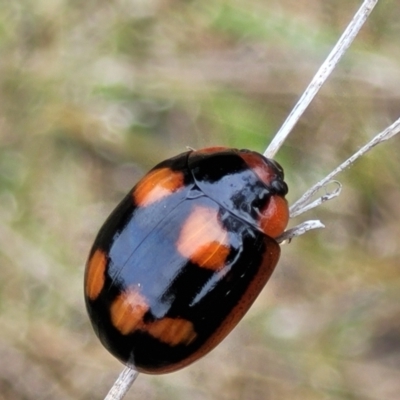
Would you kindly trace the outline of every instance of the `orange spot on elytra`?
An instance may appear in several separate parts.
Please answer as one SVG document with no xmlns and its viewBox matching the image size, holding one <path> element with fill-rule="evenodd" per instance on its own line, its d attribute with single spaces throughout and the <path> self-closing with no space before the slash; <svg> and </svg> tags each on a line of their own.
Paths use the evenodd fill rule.
<svg viewBox="0 0 400 400">
<path fill-rule="evenodd" d="M 175 346 L 179 344 L 188 345 L 195 339 L 197 335 L 194 329 L 193 325 L 190 321 L 180 318 L 174 318 L 164 317 L 163 319 L 157 320 L 146 325 L 143 329 L 148 332 L 148 333 L 162 342 L 170 345 Z"/>
<path fill-rule="evenodd" d="M 107 264 L 107 257 L 105 253 L 101 249 L 97 249 L 88 260 L 86 268 L 85 292 L 89 299 L 93 301 L 97 298 L 101 291 L 104 285 L 105 281 L 105 272 Z"/>
<path fill-rule="evenodd" d="M 223 245 L 219 242 L 213 241 L 197 248 L 192 254 L 190 258 L 192 262 L 196 263 L 200 266 L 208 268 L 208 269 L 217 270 L 223 267 L 230 250 L 227 246 Z"/>
<path fill-rule="evenodd" d="M 168 168 L 160 168 L 162 169 L 157 169 L 149 173 L 138 182 L 133 193 L 134 200 L 138 206 L 147 206 L 157 201 L 158 201 L 183 187 L 184 183 L 184 175 L 182 172 L 174 171 Z"/>
<path fill-rule="evenodd" d="M 288 223 L 289 219 L 289 211 L 288 204 L 286 199 L 280 196 L 274 195 L 270 199 L 265 208 L 261 210 L 261 214 L 259 220 L 259 225 L 261 230 L 267 235 L 273 238 L 277 237 L 283 233 Z"/>
<path fill-rule="evenodd" d="M 205 343 L 187 357 L 176 363 L 168 366 L 164 366 L 154 373 L 163 373 L 172 372 L 182 368 L 188 365 L 207 354 L 214 348 L 227 336 L 243 317 L 251 306 L 271 276 L 279 259 L 280 253 L 280 248 L 277 242 L 266 236 L 264 240 L 266 247 L 261 262 L 259 271 L 254 277 L 247 287 L 246 291 L 226 317 L 223 322 L 212 334 Z"/>
<path fill-rule="evenodd" d="M 215 331 L 207 341 L 203 347 L 198 350 L 198 352 L 192 355 L 194 360 L 201 357 L 209 352 L 223 340 L 227 336 L 243 317 L 249 309 L 271 276 L 278 262 L 280 255 L 280 248 L 277 242 L 270 238 L 265 238 L 264 242 L 266 246 L 258 272 L 250 282 L 242 296 L 226 317 L 221 325 Z M 191 360 L 185 360 L 185 362 L 191 363 Z"/>
<path fill-rule="evenodd" d="M 226 259 L 230 251 L 228 239 L 228 233 L 219 222 L 218 217 L 217 210 L 210 208 L 198 206 L 194 208 L 193 212 L 189 216 L 182 227 L 177 244 L 177 248 L 180 254 L 187 258 L 192 262 L 202 267 L 214 270 L 220 269 L 224 267 Z"/>
<path fill-rule="evenodd" d="M 110 308 L 111 320 L 114 326 L 124 335 L 131 333 L 143 325 L 143 317 L 149 309 L 149 306 L 146 301 L 145 297 L 141 295 L 137 289 L 131 289 L 121 293 L 113 302 Z"/>
<path fill-rule="evenodd" d="M 174 346 L 179 344 L 188 345 L 195 339 L 197 335 L 191 322 L 181 318 L 172 318 L 166 317 L 150 322 L 144 322 L 143 317 L 149 311 L 150 307 L 145 297 L 141 294 L 137 288 L 132 288 L 123 292 L 115 299 L 110 308 L 111 321 L 116 329 L 123 335 L 127 335 L 137 331 L 142 331 L 147 333 L 160 341 L 169 345 Z"/>
</svg>

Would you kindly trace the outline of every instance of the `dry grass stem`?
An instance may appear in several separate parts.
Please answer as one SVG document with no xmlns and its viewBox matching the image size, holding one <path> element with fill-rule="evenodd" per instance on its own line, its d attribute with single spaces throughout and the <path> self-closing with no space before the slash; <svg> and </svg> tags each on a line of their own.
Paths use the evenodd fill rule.
<svg viewBox="0 0 400 400">
<path fill-rule="evenodd" d="M 302 223 L 298 225 L 293 228 L 286 230 L 281 236 L 276 239 L 278 243 L 282 243 L 286 241 L 289 241 L 295 237 L 300 236 L 309 231 L 310 230 L 322 228 L 326 227 L 318 220 L 310 220 Z"/>
<path fill-rule="evenodd" d="M 107 395 L 104 400 L 119 400 L 123 398 L 130 388 L 136 379 L 138 375 L 137 371 L 131 368 L 126 366 L 120 374 L 113 386 Z"/>
<path fill-rule="evenodd" d="M 341 59 L 353 41 L 370 14 L 379 0 L 365 0 L 327 58 L 321 66 L 309 85 L 299 100 L 274 138 L 269 145 L 264 154 L 267 158 L 273 158 L 284 142 L 306 109 Z"/>
<path fill-rule="evenodd" d="M 323 202 L 337 196 L 340 192 L 340 188 L 332 193 L 321 197 L 312 203 L 309 203 L 311 198 L 322 188 L 331 183 L 335 176 L 349 167 L 358 159 L 377 145 L 390 139 L 400 132 L 400 118 L 383 131 L 378 134 L 369 142 L 340 165 L 324 178 L 312 187 L 298 200 L 291 206 L 290 211 L 291 218 L 297 216 L 319 205 Z"/>
</svg>

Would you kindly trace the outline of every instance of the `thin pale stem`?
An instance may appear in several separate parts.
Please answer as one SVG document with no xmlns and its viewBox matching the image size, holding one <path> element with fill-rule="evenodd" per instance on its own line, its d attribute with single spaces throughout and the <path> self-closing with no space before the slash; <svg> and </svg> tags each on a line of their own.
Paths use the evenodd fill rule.
<svg viewBox="0 0 400 400">
<path fill-rule="evenodd" d="M 326 191 L 325 194 L 321 196 L 314 201 L 310 202 L 312 195 L 310 197 L 307 201 L 302 207 L 294 209 L 293 206 L 290 209 L 290 218 L 294 218 L 301 214 L 319 206 L 325 202 L 337 197 L 341 194 L 342 187 L 341 183 L 337 181 L 330 181 L 323 186 Z M 338 186 L 334 190 L 330 192 L 326 190 L 328 185 L 332 183 L 336 184 Z"/>
<path fill-rule="evenodd" d="M 129 390 L 133 383 L 136 379 L 138 375 L 137 371 L 129 367 L 125 367 L 118 377 L 107 395 L 104 400 L 121 400 Z"/>
<path fill-rule="evenodd" d="M 325 61 L 321 66 L 302 96 L 299 100 L 274 138 L 269 145 L 263 155 L 269 158 L 273 158 L 284 142 L 287 137 L 290 133 L 297 122 L 336 66 L 351 44 L 379 0 L 365 0 Z"/>
<path fill-rule="evenodd" d="M 324 228 L 325 226 L 318 220 L 310 220 L 302 223 L 296 226 L 295 227 L 285 231 L 282 235 L 277 238 L 276 239 L 278 243 L 283 243 L 281 242 L 289 241 L 295 237 L 302 235 L 310 230 Z"/>
<path fill-rule="evenodd" d="M 375 136 L 372 140 L 365 145 L 359 150 L 340 165 L 324 178 L 312 187 L 298 200 L 291 206 L 290 211 L 291 218 L 292 217 L 296 216 L 314 207 L 309 203 L 311 198 L 315 195 L 318 190 L 332 181 L 335 176 L 353 164 L 358 159 L 377 145 L 393 137 L 400 132 L 400 118 L 383 131 Z"/>
</svg>

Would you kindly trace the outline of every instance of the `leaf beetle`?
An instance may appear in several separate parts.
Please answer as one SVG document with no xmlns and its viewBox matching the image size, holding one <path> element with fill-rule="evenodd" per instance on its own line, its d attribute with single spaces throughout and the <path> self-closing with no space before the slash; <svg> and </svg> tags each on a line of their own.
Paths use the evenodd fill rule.
<svg viewBox="0 0 400 400">
<path fill-rule="evenodd" d="M 282 234 L 287 225 L 289 217 L 288 205 L 285 196 L 288 191 L 281 165 L 253 151 L 218 147 L 213 147 L 195 151 L 191 150 L 159 163 L 140 180 L 113 211 L 100 230 L 91 249 L 85 270 L 84 291 L 86 306 L 94 329 L 103 345 L 119 360 L 141 372 L 155 374 L 171 372 L 188 365 L 206 354 L 222 341 L 246 313 L 272 274 L 280 255 L 280 247 L 275 238 Z"/>
</svg>

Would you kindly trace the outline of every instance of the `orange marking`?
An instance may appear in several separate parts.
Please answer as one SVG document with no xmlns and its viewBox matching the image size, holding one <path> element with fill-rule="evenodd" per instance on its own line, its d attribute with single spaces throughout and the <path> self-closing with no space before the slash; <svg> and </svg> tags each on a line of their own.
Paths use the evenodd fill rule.
<svg viewBox="0 0 400 400">
<path fill-rule="evenodd" d="M 246 162 L 250 169 L 252 169 L 262 182 L 269 186 L 274 178 L 275 178 L 276 174 L 272 168 L 265 163 L 261 156 L 254 153 L 247 153 L 243 152 L 239 153 L 240 157 Z"/>
<path fill-rule="evenodd" d="M 286 199 L 280 196 L 274 195 L 270 199 L 265 208 L 261 210 L 261 214 L 258 222 L 260 229 L 267 235 L 273 238 L 277 237 L 283 233 L 288 223 L 289 219 L 289 211 L 288 204 Z"/>
<path fill-rule="evenodd" d="M 143 325 L 143 317 L 149 309 L 149 306 L 146 301 L 145 297 L 142 296 L 137 289 L 131 289 L 121 293 L 113 302 L 110 308 L 111 320 L 114 326 L 119 330 L 121 334 L 126 335 L 131 333 Z"/>
<path fill-rule="evenodd" d="M 183 187 L 184 183 L 184 175 L 182 172 L 174 171 L 168 168 L 161 168 L 151 172 L 139 181 L 133 193 L 134 201 L 140 206 L 147 206 L 155 202 L 160 200 Z"/>
<path fill-rule="evenodd" d="M 270 238 L 265 238 L 266 250 L 263 255 L 263 257 L 259 272 L 250 283 L 246 291 L 236 305 L 227 316 L 223 322 L 199 349 L 184 359 L 172 365 L 164 366 L 152 371 L 152 373 L 169 373 L 180 369 L 192 363 L 207 354 L 213 349 L 228 335 L 244 316 L 255 300 L 271 276 L 279 259 L 280 253 L 280 248 L 277 242 Z"/>
<path fill-rule="evenodd" d="M 195 339 L 197 335 L 194 330 L 194 326 L 190 321 L 180 318 L 172 318 L 164 317 L 163 319 L 157 320 L 146 325 L 143 329 L 148 332 L 148 333 L 162 342 L 172 346 L 175 346 L 179 344 L 188 345 Z"/>
<path fill-rule="evenodd" d="M 279 260 L 280 254 L 280 248 L 277 242 L 269 238 L 265 238 L 266 249 L 258 272 L 248 286 L 246 291 L 227 317 L 206 343 L 205 349 L 200 349 L 196 358 L 198 358 L 206 354 L 222 341 L 232 330 L 239 322 L 247 312 L 266 284 L 271 276 Z"/>
<path fill-rule="evenodd" d="M 230 251 L 229 247 L 222 245 L 218 242 L 213 241 L 209 243 L 202 246 L 192 253 L 191 258 L 190 256 L 191 261 L 199 265 L 213 270 L 217 270 L 221 268 L 225 265 L 225 261 Z"/>
<path fill-rule="evenodd" d="M 110 308 L 111 320 L 115 328 L 117 328 L 122 335 L 127 335 L 137 330 L 143 331 L 147 333 L 160 341 L 169 345 L 174 346 L 179 344 L 188 345 L 195 339 L 197 335 L 191 322 L 181 318 L 171 318 L 165 317 L 161 319 L 146 323 L 143 320 L 144 315 L 149 311 L 149 305 L 144 296 L 141 295 L 138 289 L 134 288 L 123 292 L 115 299 Z"/>
<path fill-rule="evenodd" d="M 177 248 L 180 254 L 202 267 L 214 270 L 220 269 L 224 267 L 226 259 L 230 251 L 228 239 L 228 232 L 223 228 L 218 219 L 217 210 L 210 208 L 198 206 L 194 208 L 192 213 L 185 222 L 181 230 L 177 244 Z"/>
<path fill-rule="evenodd" d="M 85 290 L 86 294 L 90 300 L 94 301 L 99 295 L 104 285 L 105 281 L 105 272 L 107 264 L 107 257 L 105 253 L 101 250 L 97 249 L 90 258 L 87 263 L 86 270 Z"/>
</svg>

